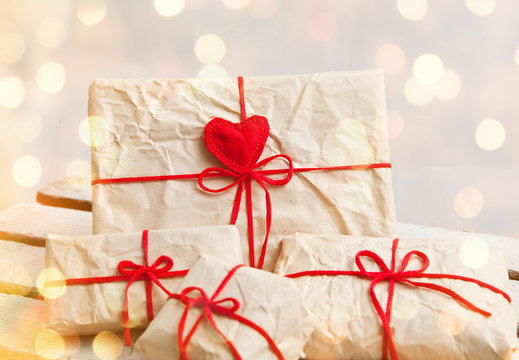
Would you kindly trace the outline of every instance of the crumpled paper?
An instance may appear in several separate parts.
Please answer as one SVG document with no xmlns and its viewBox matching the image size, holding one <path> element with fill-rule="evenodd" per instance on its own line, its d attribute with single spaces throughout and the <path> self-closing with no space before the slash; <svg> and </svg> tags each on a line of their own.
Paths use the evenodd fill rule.
<svg viewBox="0 0 519 360">
<path fill-rule="evenodd" d="M 141 232 L 74 237 L 50 236 L 46 245 L 46 268 L 56 268 L 65 279 L 70 279 L 119 275 L 117 268 L 120 261 L 129 260 L 137 264 L 144 264 L 144 256 Z M 99 284 L 77 285 L 67 285 L 62 295 L 56 298 L 45 297 L 45 317 L 47 325 L 64 335 L 83 335 L 96 334 L 103 330 L 118 331 L 123 330 L 121 313 L 125 290 L 128 282 L 114 282 Z M 210 254 L 235 263 L 241 262 L 241 253 L 239 235 L 235 226 L 222 226 L 149 231 L 148 236 L 148 258 L 151 266 L 159 256 L 164 255 L 171 257 L 174 263 L 172 271 L 190 269 L 201 254 Z M 137 280 L 129 288 L 128 297 L 130 325 L 136 328 L 144 328 L 147 324 L 145 280 Z M 167 299 L 167 295 L 154 283 L 152 289 L 154 313 L 158 312 Z M 183 276 L 159 279 L 166 289 L 173 291 L 182 281 Z M 60 276 L 50 275 L 49 280 L 59 280 Z M 59 289 L 52 293 L 60 295 Z"/>
<path fill-rule="evenodd" d="M 451 298 L 440 292 L 411 287 L 396 283 L 393 301 L 391 324 L 397 352 L 400 360 L 412 359 L 473 360 L 508 359 L 517 348 L 515 315 L 511 304 L 500 295 L 471 283 L 446 279 L 416 279 L 416 281 L 429 282 L 448 287 L 482 309 L 492 313 L 490 319 L 470 310 Z M 309 359 L 381 359 L 383 327 L 369 296 L 370 280 L 352 276 L 306 276 L 294 279 L 311 314 L 317 324 L 304 350 Z M 370 250 L 379 255 L 390 269 L 391 262 L 392 239 L 328 235 L 293 234 L 283 240 L 282 252 L 276 267 L 276 273 L 284 275 L 311 270 L 358 270 L 354 256 L 361 250 Z M 468 248 L 451 243 L 428 239 L 400 239 L 396 259 L 396 269 L 400 268 L 401 260 L 410 250 L 420 250 L 428 256 L 430 263 L 427 273 L 453 274 L 474 278 L 490 284 L 506 292 L 509 288 L 504 255 L 500 252 L 483 247 Z M 384 281 L 375 286 L 375 292 L 383 308 L 386 309 L 388 285 Z M 374 262 L 365 259 L 363 263 L 368 271 L 380 271 Z M 416 270 L 421 268 L 421 263 L 413 257 L 406 270 Z"/>
<path fill-rule="evenodd" d="M 302 300 L 293 281 L 268 272 L 248 267 L 240 267 L 214 300 L 218 300 L 230 297 L 235 298 L 240 304 L 236 314 L 254 322 L 266 331 L 283 355 L 286 360 L 298 359 L 311 327 L 306 318 Z M 177 341 L 179 322 L 186 306 L 179 299 L 170 299 L 135 344 L 135 348 L 147 355 L 150 360 L 161 359 L 179 359 L 179 353 Z M 214 313 L 214 319 L 219 329 L 233 344 L 242 358 L 259 360 L 268 359 L 277 359 L 266 340 L 256 331 L 234 319 Z M 213 295 L 219 285 L 235 264 L 225 262 L 210 256 L 203 255 L 186 276 L 181 284 L 177 289 L 177 293 L 190 286 L 195 286 L 204 290 L 209 298 Z M 228 345 L 209 324 L 207 318 L 203 318 L 193 335 L 187 348 L 187 356 L 191 359 L 234 359 Z M 187 336 L 201 313 L 200 308 L 193 307 L 189 310 L 183 335 Z"/>
<path fill-rule="evenodd" d="M 237 78 L 165 80 L 97 80 L 90 86 L 89 105 L 92 145 L 92 179 L 179 174 L 197 174 L 209 167 L 225 167 L 206 149 L 203 139 L 205 125 L 215 116 L 234 122 L 240 122 L 240 106 Z M 247 116 L 262 115 L 269 120 L 271 132 L 260 160 L 276 154 L 285 154 L 291 157 L 295 167 L 325 167 L 389 162 L 383 71 L 379 69 L 353 72 L 334 72 L 309 75 L 243 78 Z M 295 172 L 293 178 L 286 186 L 268 186 L 272 199 L 272 226 L 264 269 L 272 271 L 279 252 L 282 235 L 298 231 L 312 233 L 335 233 L 374 236 L 393 236 L 396 232 L 396 225 L 390 169 L 379 169 Z M 167 228 L 226 224 L 230 222 L 236 188 L 217 194 L 211 194 L 199 189 L 196 179 L 97 185 L 93 186 L 93 218 L 95 234 L 132 231 L 144 228 Z M 253 181 L 255 252 L 258 259 L 265 234 L 265 194 L 259 185 Z M 243 199 L 237 224 L 242 238 L 243 259 L 249 265 L 245 200 Z M 229 184 L 231 179 L 205 179 L 206 184 L 213 187 Z M 288 166 L 281 160 L 276 160 L 265 168 L 283 169 Z"/>
<path fill-rule="evenodd" d="M 473 360 L 508 359 L 517 347 L 515 314 L 510 303 L 500 295 L 471 283 L 458 280 L 438 279 L 415 279 L 421 282 L 429 282 L 448 287 L 482 309 L 492 313 L 490 319 L 470 310 L 451 298 L 440 292 L 411 287 L 396 283 L 393 301 L 391 324 L 397 352 L 400 360 L 411 359 Z M 304 350 L 309 359 L 381 359 L 383 326 L 370 300 L 369 289 L 371 281 L 352 276 L 308 276 L 294 279 L 300 290 L 310 313 L 315 317 L 318 324 Z M 282 253 L 276 267 L 276 274 L 285 275 L 310 270 L 358 270 L 354 256 L 361 250 L 370 250 L 378 254 L 390 269 L 392 239 L 326 235 L 294 234 L 283 240 Z M 410 250 L 420 250 L 428 256 L 430 263 L 427 273 L 454 274 L 478 279 L 506 292 L 508 288 L 508 279 L 504 256 L 501 252 L 483 247 L 458 246 L 451 243 L 428 239 L 400 239 L 396 257 L 396 269 L 400 268 L 401 260 Z M 377 284 L 375 292 L 382 306 L 386 310 L 388 281 Z M 405 270 L 417 270 L 421 268 L 421 263 L 414 256 Z M 368 271 L 381 271 L 373 262 L 364 259 L 363 263 Z"/>
</svg>

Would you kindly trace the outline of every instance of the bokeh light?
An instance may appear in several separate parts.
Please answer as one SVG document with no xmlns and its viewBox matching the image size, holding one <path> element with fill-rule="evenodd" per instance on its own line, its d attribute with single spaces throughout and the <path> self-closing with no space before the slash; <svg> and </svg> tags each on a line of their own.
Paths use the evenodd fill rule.
<svg viewBox="0 0 519 360">
<path fill-rule="evenodd" d="M 15 63 L 21 60 L 25 52 L 25 41 L 22 35 L 13 32 L 5 33 L 0 36 L 0 60 L 7 63 Z"/>
<path fill-rule="evenodd" d="M 107 10 L 106 4 L 104 0 L 78 0 L 77 5 L 76 12 L 77 16 L 82 23 L 86 25 L 94 25 L 102 21 L 106 14 Z"/>
<path fill-rule="evenodd" d="M 68 177 L 90 177 L 90 164 L 91 163 L 86 160 L 78 158 L 71 161 L 67 166 L 65 171 L 65 175 Z"/>
<path fill-rule="evenodd" d="M 41 90 L 47 93 L 53 94 L 59 92 L 63 87 L 65 83 L 66 78 L 65 71 L 63 67 L 60 63 L 54 62 L 47 62 L 39 67 L 36 78 L 37 83 Z"/>
<path fill-rule="evenodd" d="M 425 105 L 431 101 L 434 97 L 435 93 L 435 89 L 432 85 L 428 85 L 418 81 L 415 76 L 407 81 L 405 85 L 404 92 L 406 98 L 411 104 L 419 106 Z"/>
<path fill-rule="evenodd" d="M 397 8 L 400 14 L 405 18 L 409 20 L 416 21 L 422 19 L 425 15 L 427 11 L 427 0 L 397 0 Z"/>
<path fill-rule="evenodd" d="M 458 335 L 466 329 L 467 321 L 464 312 L 459 308 L 452 307 L 454 308 L 447 309 L 443 311 L 438 314 L 438 326 L 441 331 L 448 335 L 453 336 Z"/>
<path fill-rule="evenodd" d="M 336 22 L 334 17 L 330 13 L 326 12 L 315 12 L 310 18 L 307 23 L 307 30 L 311 38 L 315 39 L 315 40 L 324 42 L 330 40 L 336 32 Z"/>
<path fill-rule="evenodd" d="M 477 237 L 473 236 L 469 236 L 464 240 L 459 249 L 459 256 L 462 263 L 466 266 L 472 268 L 479 268 L 483 266 L 487 263 L 489 256 L 489 249 L 484 239 Z"/>
<path fill-rule="evenodd" d="M 61 296 L 65 293 L 66 289 L 65 278 L 63 274 L 58 269 L 49 267 L 45 269 L 38 275 L 36 283 L 38 290 L 42 296 L 46 298 L 53 299 L 57 298 Z M 51 282 L 56 282 L 48 285 L 47 282 Z"/>
<path fill-rule="evenodd" d="M 395 44 L 386 44 L 379 48 L 376 54 L 376 64 L 377 66 L 385 69 L 386 74 L 394 74 L 400 72 L 403 68 L 405 64 L 406 60 L 405 54 L 401 47 Z"/>
<path fill-rule="evenodd" d="M 484 204 L 484 199 L 482 194 L 477 188 L 473 187 L 467 187 L 462 189 L 457 193 L 455 197 L 453 206 L 456 213 L 460 216 L 466 218 L 471 218 L 476 216 L 482 211 Z"/>
<path fill-rule="evenodd" d="M 12 175 L 16 183 L 24 187 L 31 187 L 37 184 L 40 180 L 42 171 L 40 162 L 37 158 L 33 156 L 27 155 L 19 158 L 15 161 L 12 167 Z"/>
<path fill-rule="evenodd" d="M 277 0 L 253 0 L 247 8 L 247 13 L 252 17 L 259 20 L 266 20 L 272 18 L 276 14 L 277 8 Z"/>
<path fill-rule="evenodd" d="M 207 34 L 202 36 L 196 41 L 195 46 L 195 54 L 199 61 L 205 64 L 215 64 L 221 61 L 225 57 L 226 47 L 224 41 L 218 36 L 214 34 Z"/>
<path fill-rule="evenodd" d="M 39 42 L 44 46 L 48 48 L 56 48 L 63 44 L 66 34 L 66 26 L 64 22 L 58 18 L 50 17 L 52 18 L 47 18 L 41 21 L 37 27 L 36 32 Z"/>
<path fill-rule="evenodd" d="M 78 132 L 81 140 L 85 145 L 91 146 L 90 130 L 89 125 L 89 121 L 88 117 L 82 120 L 79 126 Z"/>
<path fill-rule="evenodd" d="M 489 151 L 495 150 L 500 148 L 504 144 L 506 136 L 506 132 L 504 126 L 497 120 L 488 118 L 481 121 L 478 125 L 475 132 L 475 139 L 478 146 L 483 149 Z"/>
<path fill-rule="evenodd" d="M 35 340 L 35 345 L 36 353 L 45 359 L 57 359 L 61 357 L 65 352 L 65 344 L 64 340 L 56 331 L 49 329 L 43 329 L 37 336 Z"/>
<path fill-rule="evenodd" d="M 227 7 L 233 9 L 240 9 L 245 7 L 249 4 L 251 0 L 222 0 L 223 4 Z"/>
<path fill-rule="evenodd" d="M 206 65 L 202 68 L 198 74 L 198 77 L 203 78 L 213 78 L 228 77 L 228 73 L 227 72 L 222 66 L 213 64 L 214 65 Z"/>
<path fill-rule="evenodd" d="M 409 320 L 414 318 L 418 312 L 420 306 L 420 302 L 417 297 L 416 293 L 410 292 L 406 292 L 404 296 L 401 292 L 396 292 L 393 303 L 393 310 L 392 312 L 395 317 L 402 320 Z"/>
<path fill-rule="evenodd" d="M 456 97 L 459 93 L 461 89 L 461 82 L 460 78 L 457 73 L 452 70 L 446 69 L 445 68 L 442 78 L 436 86 L 436 90 L 435 94 L 437 98 L 444 100 L 450 100 Z"/>
<path fill-rule="evenodd" d="M 424 84 L 434 84 L 438 82 L 442 79 L 444 71 L 444 67 L 443 63 L 439 57 L 435 55 L 431 54 L 423 54 L 416 59 L 413 66 L 413 72 L 416 79 Z"/>
<path fill-rule="evenodd" d="M 402 132 L 404 128 L 404 121 L 402 116 L 399 112 L 392 110 L 388 110 L 387 118 L 388 120 L 388 134 L 390 139 L 393 139 L 399 136 Z"/>
<path fill-rule="evenodd" d="M 165 17 L 171 17 L 176 15 L 180 13 L 184 9 L 185 5 L 185 0 L 154 0 L 154 7 L 158 14 Z"/>
<path fill-rule="evenodd" d="M 469 10 L 473 13 L 479 16 L 486 16 L 493 12 L 495 8 L 496 2 L 495 0 L 465 0 L 465 2 Z"/>
<path fill-rule="evenodd" d="M 99 359 L 104 360 L 114 360 L 118 358 L 122 352 L 122 343 L 117 335 L 109 331 L 103 331 L 97 335 L 93 341 L 92 347 L 94 352 Z"/>
<path fill-rule="evenodd" d="M 0 80 L 0 105 L 6 108 L 13 109 L 19 107 L 22 103 L 24 99 L 25 95 L 25 88 L 23 82 L 19 78 L 15 77 L 8 77 Z"/>
<path fill-rule="evenodd" d="M 30 115 L 32 116 L 23 117 L 15 120 L 12 125 L 12 129 L 16 137 L 20 140 L 24 142 L 31 142 L 35 140 L 40 136 L 42 129 L 42 122 L 41 118 L 37 115 Z"/>
</svg>

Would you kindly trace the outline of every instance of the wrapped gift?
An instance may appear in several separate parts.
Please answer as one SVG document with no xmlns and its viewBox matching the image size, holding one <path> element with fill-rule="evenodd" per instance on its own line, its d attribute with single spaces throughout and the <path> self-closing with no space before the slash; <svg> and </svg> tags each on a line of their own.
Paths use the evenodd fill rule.
<svg viewBox="0 0 519 360">
<path fill-rule="evenodd" d="M 509 359 L 517 347 L 515 315 L 508 296 L 503 290 L 509 289 L 504 254 L 481 246 L 471 248 L 470 242 L 460 245 L 426 239 L 395 240 L 384 238 L 358 238 L 340 235 L 324 235 L 294 234 L 283 240 L 282 253 L 276 268 L 277 273 L 294 278 L 317 325 L 304 349 L 309 359 L 441 359 L 472 360 Z"/>
<path fill-rule="evenodd" d="M 117 331 L 126 330 L 126 344 L 130 344 L 129 327 L 144 328 L 166 301 L 171 291 L 181 283 L 182 279 L 201 254 L 210 254 L 235 263 L 241 262 L 241 252 L 238 230 L 233 226 L 222 226 L 150 231 L 74 237 L 50 236 L 46 246 L 46 264 L 48 275 L 46 279 L 45 316 L 47 325 L 64 335 L 75 334 L 83 335 L 94 334 L 104 330 Z"/>
<path fill-rule="evenodd" d="M 283 234 L 299 231 L 311 233 L 333 233 L 378 236 L 394 236 L 396 227 L 389 159 L 383 74 L 381 69 L 355 72 L 341 72 L 294 76 L 180 80 L 96 80 L 89 89 L 89 113 L 91 124 L 94 234 L 109 233 L 151 228 L 167 228 L 235 223 L 241 231 L 245 264 L 272 271 L 279 252 L 279 243 Z"/>
<path fill-rule="evenodd" d="M 210 256 L 203 255 L 184 279 L 178 290 L 165 305 L 136 343 L 136 348 L 146 354 L 150 360 L 159 359 L 298 359 L 308 334 L 308 323 L 303 320 L 305 312 L 297 288 L 292 280 L 267 272 L 242 265 L 235 265 Z"/>
</svg>

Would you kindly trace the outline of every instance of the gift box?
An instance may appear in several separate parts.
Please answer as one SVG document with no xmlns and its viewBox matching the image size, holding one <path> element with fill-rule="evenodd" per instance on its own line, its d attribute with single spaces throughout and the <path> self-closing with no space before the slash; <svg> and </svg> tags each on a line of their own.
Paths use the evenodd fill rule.
<svg viewBox="0 0 519 360">
<path fill-rule="evenodd" d="M 239 235 L 235 226 L 222 226 L 150 231 L 74 237 L 50 236 L 46 246 L 46 265 L 48 273 L 46 283 L 45 314 L 46 325 L 64 335 L 81 335 L 96 334 L 103 330 L 118 331 L 125 330 L 127 344 L 129 344 L 129 327 L 144 328 L 166 301 L 170 292 L 181 283 L 182 279 L 201 254 L 211 254 L 238 264 L 241 260 L 241 253 Z"/>
<path fill-rule="evenodd" d="M 494 359 L 509 359 L 517 348 L 515 315 L 507 295 L 508 281 L 505 259 L 502 253 L 482 246 L 471 248 L 470 241 L 459 246 L 452 243 L 426 239 L 359 238 L 340 235 L 324 235 L 294 234 L 283 240 L 282 253 L 275 271 L 294 279 L 310 312 L 317 324 L 304 350 L 309 359 L 453 359 L 487 360 Z"/>
<path fill-rule="evenodd" d="M 240 229 L 245 264 L 272 271 L 279 252 L 281 236 L 294 231 L 381 236 L 394 236 L 396 227 L 390 170 L 383 74 L 382 70 L 353 71 L 291 76 L 179 80 L 97 80 L 90 86 L 89 109 L 92 143 L 93 217 L 95 234 L 120 232 L 151 228 L 236 224 Z"/>
<path fill-rule="evenodd" d="M 150 360 L 161 359 L 298 359 L 308 334 L 309 324 L 304 319 L 305 311 L 297 288 L 292 280 L 264 271 L 242 265 L 235 265 L 210 256 L 203 255 L 183 280 L 176 293 L 167 302 L 143 334 L 137 341 L 135 347 L 148 356 Z"/>
</svg>

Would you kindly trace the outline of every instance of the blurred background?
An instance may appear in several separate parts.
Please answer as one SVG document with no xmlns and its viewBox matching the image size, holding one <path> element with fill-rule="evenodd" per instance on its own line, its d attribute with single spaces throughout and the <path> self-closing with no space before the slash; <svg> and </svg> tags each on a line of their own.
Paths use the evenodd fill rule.
<svg viewBox="0 0 519 360">
<path fill-rule="evenodd" d="M 224 76 L 279 75 L 385 67 L 386 73 L 389 131 L 392 153 L 394 189 L 399 221 L 519 237 L 519 32 L 517 28 L 519 2 L 512 0 L 391 0 L 140 0 L 0 0 L 0 210 L 20 202 L 33 202 L 38 188 L 67 175 L 90 175 L 87 111 L 87 90 L 93 79 L 100 77 L 138 78 L 183 78 Z"/>
</svg>

